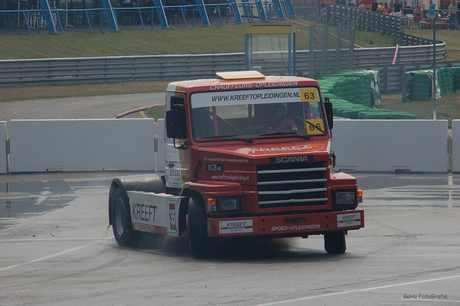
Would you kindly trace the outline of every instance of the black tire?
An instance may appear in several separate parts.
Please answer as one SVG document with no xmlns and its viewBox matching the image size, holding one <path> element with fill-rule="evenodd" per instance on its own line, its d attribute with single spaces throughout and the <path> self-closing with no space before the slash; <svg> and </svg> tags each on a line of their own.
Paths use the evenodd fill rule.
<svg viewBox="0 0 460 306">
<path fill-rule="evenodd" d="M 193 257 L 197 259 L 202 259 L 215 257 L 216 255 L 215 241 L 211 238 L 208 238 L 207 231 L 207 221 L 206 214 L 203 201 L 198 198 L 190 198 L 188 206 L 188 229 L 190 250 Z"/>
<path fill-rule="evenodd" d="M 341 254 L 345 253 L 346 249 L 346 246 L 345 231 L 335 231 L 337 232 L 332 232 L 324 234 L 324 244 L 326 252 L 330 254 Z"/>
<path fill-rule="evenodd" d="M 115 239 L 118 245 L 125 247 L 129 246 L 131 247 L 139 245 L 140 239 L 140 233 L 132 229 L 131 217 L 128 198 L 125 192 L 119 187 L 115 192 L 113 196 L 112 203 L 112 226 Z"/>
</svg>

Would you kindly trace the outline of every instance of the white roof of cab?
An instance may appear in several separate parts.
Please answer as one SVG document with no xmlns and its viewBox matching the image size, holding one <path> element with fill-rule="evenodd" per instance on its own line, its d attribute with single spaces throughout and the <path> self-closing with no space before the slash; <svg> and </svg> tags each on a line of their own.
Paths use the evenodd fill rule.
<svg viewBox="0 0 460 306">
<path fill-rule="evenodd" d="M 257 71 L 233 71 L 231 72 L 217 72 L 216 75 L 220 78 L 226 80 L 250 79 L 265 79 L 265 75 Z"/>
</svg>

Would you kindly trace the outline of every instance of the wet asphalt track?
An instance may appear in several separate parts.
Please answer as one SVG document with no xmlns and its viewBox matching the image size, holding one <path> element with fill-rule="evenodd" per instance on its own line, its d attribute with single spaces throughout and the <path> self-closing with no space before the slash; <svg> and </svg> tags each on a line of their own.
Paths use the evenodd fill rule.
<svg viewBox="0 0 460 306">
<path fill-rule="evenodd" d="M 162 249 L 127 249 L 118 247 L 108 226 L 107 213 L 108 188 L 112 177 L 119 173 L 61 173 L 0 175 L 0 305 L 291 305 L 460 305 L 460 176 L 456 174 L 390 174 L 356 173 L 360 186 L 364 191 L 365 228 L 358 231 L 350 231 L 347 237 L 347 253 L 335 256 L 328 255 L 324 250 L 322 237 L 312 236 L 307 239 L 288 239 L 232 244 L 219 259 L 202 261 L 193 259 L 189 252 L 186 238 L 166 240 Z M 95 114 L 94 100 L 86 98 L 86 104 L 80 101 L 80 108 L 70 111 Z M 131 105 L 131 96 L 119 112 L 144 105 Z M 13 117 L 29 112 L 21 109 L 11 113 Z M 139 98 L 150 101 L 151 96 Z M 56 112 L 55 116 L 67 117 Z"/>
</svg>

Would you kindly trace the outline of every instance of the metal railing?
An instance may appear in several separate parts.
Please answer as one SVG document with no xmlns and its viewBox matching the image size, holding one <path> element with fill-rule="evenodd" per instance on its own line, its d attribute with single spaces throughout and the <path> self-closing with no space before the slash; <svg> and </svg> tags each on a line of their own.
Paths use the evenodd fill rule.
<svg viewBox="0 0 460 306">
<path fill-rule="evenodd" d="M 319 6 L 315 3 L 311 3 L 306 5 L 296 6 L 297 15 L 303 17 L 304 19 L 326 23 L 334 27 L 346 25 L 353 23 L 358 31 L 364 31 L 383 32 L 397 38 L 400 45 L 421 45 L 432 44 L 432 40 L 405 34 L 407 20 L 403 17 L 396 17 L 354 7 L 332 4 L 328 4 Z M 440 41 L 436 43 L 442 43 Z"/>
<path fill-rule="evenodd" d="M 220 71 L 239 70 L 245 70 L 245 53 L 229 53 L 225 54 L 181 55 L 136 56 L 122 57 L 66 58 L 13 60 L 0 60 L 0 87 L 42 86 L 47 85 L 63 85 L 93 83 L 112 83 L 117 82 L 140 81 L 178 80 L 200 78 L 210 78 L 215 77 L 215 73 Z M 382 82 L 386 85 L 387 91 L 399 90 L 401 82 L 393 79 L 393 72 L 398 70 L 400 65 L 404 65 L 410 68 L 430 66 L 433 60 L 433 49 L 431 44 L 423 46 L 409 46 L 399 47 L 397 55 L 395 47 L 354 49 L 354 69 L 378 69 L 382 71 L 387 66 L 390 72 L 381 76 Z M 262 72 L 267 75 L 287 75 L 287 66 L 279 61 L 268 60 L 261 64 Z M 296 51 L 296 71 L 299 76 L 309 76 L 309 51 Z M 445 44 L 441 43 L 436 46 L 436 58 L 438 67 L 451 65 L 444 62 Z M 390 79 L 385 80 L 387 74 Z"/>
<path fill-rule="evenodd" d="M 68 31 L 79 29 L 88 31 L 93 34 L 93 28 L 97 28 L 101 32 L 110 30 L 105 13 L 103 8 L 69 9 L 52 9 L 51 13 L 57 28 L 63 34 Z M 0 34 L 4 31 L 22 29 L 26 29 L 31 36 L 35 30 L 40 35 L 42 31 L 46 31 L 45 19 L 41 10 L 36 9 L 34 10 L 0 10 Z M 144 7 L 116 7 L 113 9 L 120 27 L 135 27 L 145 30 L 148 28 L 152 29 L 161 27 L 156 8 L 152 6 Z M 180 24 L 185 27 L 195 26 L 197 17 L 197 9 L 196 5 L 187 5 L 183 6 L 164 6 L 165 16 L 172 25 Z M 222 4 L 209 4 L 206 7 L 210 21 L 222 25 L 227 24 L 234 17 L 230 15 L 230 7 L 228 3 Z"/>
<path fill-rule="evenodd" d="M 113 6 L 112 10 L 116 21 L 120 28 L 127 27 L 139 28 L 143 30 L 163 27 L 169 27 L 169 24 L 182 26 L 186 28 L 190 26 L 195 27 L 196 23 L 200 25 L 206 25 L 200 22 L 199 6 L 195 4 L 162 6 L 162 10 L 152 4 L 152 6 Z M 280 6 L 278 11 L 273 0 L 262 0 L 258 9 L 255 1 L 240 2 L 236 4 L 243 14 L 235 14 L 231 3 L 205 3 L 204 10 L 210 24 L 228 25 L 233 19 L 234 23 L 252 22 L 256 19 L 263 21 L 290 18 L 295 14 L 289 10 L 290 0 L 280 0 L 276 1 Z M 72 6 L 63 8 L 51 8 L 49 12 L 57 30 L 63 34 L 68 31 L 77 29 L 93 33 L 93 28 L 99 28 L 100 32 L 110 30 L 110 28 L 105 9 L 101 7 L 85 8 L 76 8 Z M 0 33 L 18 29 L 27 30 L 31 36 L 36 29 L 39 34 L 47 28 L 43 9 L 0 9 Z M 263 11 L 264 19 L 259 16 Z M 285 17 L 279 18 L 280 13 Z"/>
</svg>

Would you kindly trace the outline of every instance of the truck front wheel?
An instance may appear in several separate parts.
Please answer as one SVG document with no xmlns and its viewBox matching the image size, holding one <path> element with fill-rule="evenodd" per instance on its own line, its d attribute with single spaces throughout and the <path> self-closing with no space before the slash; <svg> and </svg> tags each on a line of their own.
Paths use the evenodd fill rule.
<svg viewBox="0 0 460 306">
<path fill-rule="evenodd" d="M 326 252 L 330 254 L 341 254 L 345 253 L 346 249 L 346 246 L 345 231 L 335 231 L 337 232 L 332 232 L 324 234 L 324 243 Z"/>
<path fill-rule="evenodd" d="M 203 201 L 201 199 L 194 197 L 189 200 L 188 209 L 188 227 L 189 241 L 191 253 L 193 257 L 198 259 L 209 258 L 214 257 L 216 254 L 215 241 L 207 236 L 207 221 L 206 214 Z"/>
<path fill-rule="evenodd" d="M 112 213 L 112 224 L 114 236 L 117 244 L 123 247 L 132 246 L 137 246 L 139 243 L 140 233 L 136 232 L 132 229 L 131 216 L 130 212 L 128 199 L 124 191 L 119 187 L 115 192 L 113 196 Z"/>
</svg>

